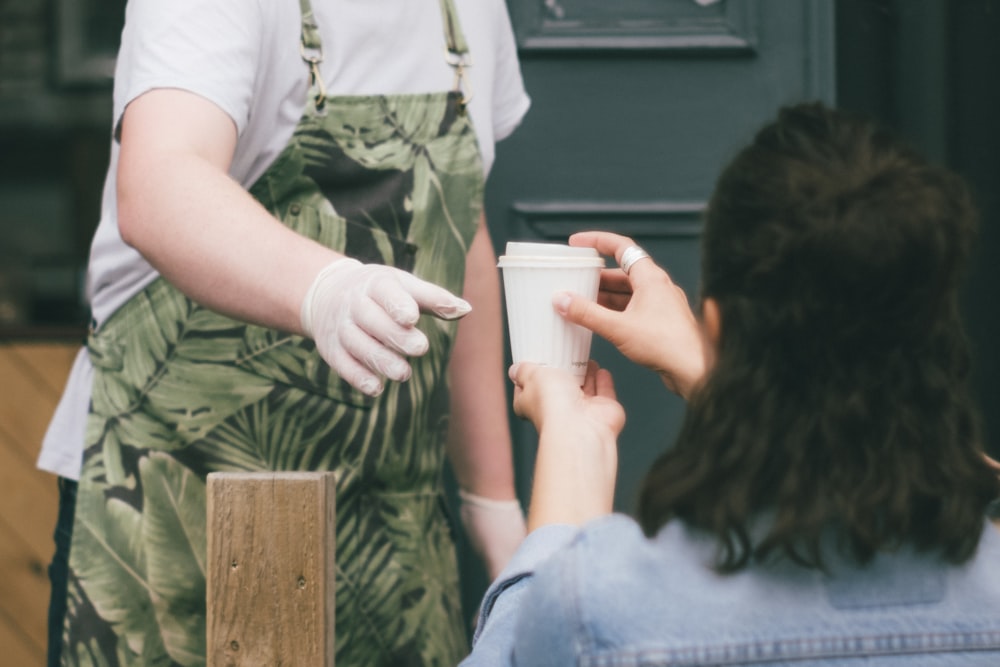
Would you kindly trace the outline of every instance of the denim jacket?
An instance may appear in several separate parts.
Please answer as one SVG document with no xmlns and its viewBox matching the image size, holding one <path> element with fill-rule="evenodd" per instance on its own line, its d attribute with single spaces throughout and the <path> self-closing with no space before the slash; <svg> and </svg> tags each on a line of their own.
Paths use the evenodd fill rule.
<svg viewBox="0 0 1000 667">
<path fill-rule="evenodd" d="M 714 541 L 674 520 L 650 540 L 632 520 L 616 514 L 583 527 L 547 526 L 531 533 L 503 573 L 489 587 L 481 608 L 472 652 L 462 666 L 587 666 L 591 667 L 741 665 L 795 667 L 1000 666 L 1000 532 L 986 521 L 979 549 L 972 560 L 959 567 L 907 549 L 880 556 L 863 568 L 834 555 L 827 557 L 825 573 L 786 563 L 753 566 L 734 574 L 720 575 L 710 567 L 716 553 Z"/>
</svg>

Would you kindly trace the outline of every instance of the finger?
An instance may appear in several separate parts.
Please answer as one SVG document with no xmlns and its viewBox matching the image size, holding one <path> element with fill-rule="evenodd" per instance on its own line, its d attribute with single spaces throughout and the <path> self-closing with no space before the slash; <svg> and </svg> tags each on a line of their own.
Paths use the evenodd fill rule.
<svg viewBox="0 0 1000 667">
<path fill-rule="evenodd" d="M 422 280 L 411 274 L 399 271 L 399 281 L 415 301 L 421 312 L 430 313 L 442 319 L 449 320 L 461 318 L 472 310 L 471 304 L 438 285 Z"/>
<path fill-rule="evenodd" d="M 340 333 L 340 342 L 346 352 L 365 367 L 374 372 L 396 381 L 404 381 L 410 378 L 411 368 L 405 359 L 357 327 L 343 327 Z"/>
<path fill-rule="evenodd" d="M 569 238 L 569 245 L 592 247 L 598 250 L 601 254 L 615 257 L 616 263 L 621 264 L 622 255 L 627 248 L 638 245 L 632 238 L 608 232 L 590 231 L 573 234 Z M 651 270 L 660 268 L 652 261 L 648 261 L 644 258 L 634 264 L 626 278 L 631 284 L 635 284 L 635 279 L 642 280 L 642 276 Z"/>
<path fill-rule="evenodd" d="M 538 369 L 537 365 L 529 363 L 516 363 L 510 367 L 508 374 L 515 385 L 512 406 L 515 415 L 521 418 L 530 419 L 530 415 L 533 404 L 530 398 L 530 393 L 525 389 L 525 385 L 533 378 Z"/>
<path fill-rule="evenodd" d="M 532 378 L 539 368 L 537 364 L 526 362 L 520 362 L 512 365 L 507 373 L 516 386 L 523 388 L 526 383 Z"/>
<path fill-rule="evenodd" d="M 597 396 L 605 397 L 610 399 L 617 400 L 616 392 L 612 374 L 606 369 L 601 368 L 595 371 L 595 391 Z"/>
<path fill-rule="evenodd" d="M 517 387 L 516 378 L 519 371 L 520 363 L 513 363 L 508 369 L 508 377 Z"/>
<path fill-rule="evenodd" d="M 424 333 L 414 326 L 403 326 L 397 323 L 386 311 L 370 298 L 365 298 L 355 302 L 351 310 L 351 314 L 355 324 L 363 331 L 373 338 L 395 351 L 407 356 L 419 356 L 425 354 L 429 348 L 429 343 Z"/>
<path fill-rule="evenodd" d="M 619 267 L 602 269 L 600 279 L 600 289 L 605 291 L 630 294 L 633 291 L 627 275 Z"/>
<path fill-rule="evenodd" d="M 515 385 L 512 400 L 512 409 L 515 415 L 520 418 L 527 418 L 524 412 L 523 399 L 523 389 L 519 386 Z"/>
<path fill-rule="evenodd" d="M 637 243 L 629 237 L 609 232 L 595 231 L 588 231 L 574 234 L 569 237 L 569 245 L 595 248 L 600 254 L 619 258 L 622 252 L 628 247 Z"/>
<path fill-rule="evenodd" d="M 418 304 L 409 290 L 402 283 L 399 278 L 404 275 L 401 271 L 397 274 L 382 271 L 378 276 L 372 279 L 366 290 L 367 296 L 386 312 L 393 321 L 402 326 L 413 326 L 418 320 L 420 315 Z"/>
<path fill-rule="evenodd" d="M 632 298 L 632 292 L 626 294 L 600 290 L 597 296 L 597 303 L 601 306 L 616 311 L 620 312 L 626 309 Z"/>
<path fill-rule="evenodd" d="M 590 360 L 587 366 L 587 370 L 582 387 L 583 393 L 587 396 L 592 396 L 596 395 L 596 373 L 598 369 L 596 361 Z"/>
<path fill-rule="evenodd" d="M 380 378 L 361 364 L 343 348 L 339 346 L 329 355 L 327 362 L 342 379 L 352 386 L 368 396 L 375 397 L 383 392 L 384 387 Z"/>
<path fill-rule="evenodd" d="M 618 320 L 619 314 L 581 296 L 570 292 L 557 292 L 553 298 L 553 305 L 557 313 L 570 322 L 584 327 L 605 338 L 610 338 L 609 334 L 618 328 Z"/>
<path fill-rule="evenodd" d="M 651 256 L 648 255 L 633 262 L 627 274 L 623 272 L 630 284 L 634 287 L 642 282 L 649 276 L 655 274 L 664 272 L 655 262 Z M 622 254 L 616 256 L 616 261 L 621 265 L 622 259 Z M 622 249 L 621 252 L 623 254 L 626 249 Z"/>
</svg>

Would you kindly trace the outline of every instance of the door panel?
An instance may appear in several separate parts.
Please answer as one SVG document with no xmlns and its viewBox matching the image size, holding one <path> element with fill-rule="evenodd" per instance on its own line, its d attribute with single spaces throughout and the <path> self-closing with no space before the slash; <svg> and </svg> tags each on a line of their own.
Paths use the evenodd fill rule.
<svg viewBox="0 0 1000 667">
<path fill-rule="evenodd" d="M 523 53 L 548 50 L 563 51 L 578 49 L 622 49 L 689 50 L 701 48 L 716 50 L 746 50 L 753 44 L 757 0 L 742 0 L 738 2 L 721 2 L 710 0 L 701 3 L 690 0 L 617 0 L 613 3 L 602 0 L 514 0 L 509 3 L 517 21 L 518 39 Z"/>
<path fill-rule="evenodd" d="M 635 237 L 696 300 L 699 269 L 700 215 L 720 167 L 780 105 L 813 98 L 833 102 L 833 4 L 828 0 L 615 0 L 511 0 L 510 6 L 532 108 L 519 130 L 500 146 L 487 193 L 488 212 L 498 253 L 507 240 L 563 240 L 575 230 L 604 229 Z M 615 508 L 630 512 L 640 478 L 652 459 L 670 443 L 682 417 L 683 403 L 668 393 L 654 373 L 634 367 L 605 342 L 596 340 L 592 356 L 612 371 L 629 418 L 621 439 L 620 479 Z M 532 427 L 514 419 L 520 496 L 527 502 L 535 440 Z"/>
<path fill-rule="evenodd" d="M 833 0 L 508 0 L 532 107 L 517 133 L 498 146 L 497 160 L 487 188 L 487 209 L 493 241 L 499 254 L 507 240 L 563 240 L 577 230 L 602 229 L 633 236 L 686 290 L 692 302 L 696 301 L 699 271 L 700 216 L 720 168 L 781 105 L 811 99 L 834 101 Z M 641 478 L 653 459 L 671 443 L 683 416 L 683 403 L 668 392 L 653 373 L 630 364 L 606 342 L 596 339 L 591 355 L 611 371 L 629 418 L 620 441 L 620 463 L 616 510 L 630 513 Z M 519 496 L 527 504 L 536 442 L 534 428 L 512 416 Z M 462 557 L 466 606 L 475 610 L 486 583 L 476 560 L 464 549 Z"/>
</svg>

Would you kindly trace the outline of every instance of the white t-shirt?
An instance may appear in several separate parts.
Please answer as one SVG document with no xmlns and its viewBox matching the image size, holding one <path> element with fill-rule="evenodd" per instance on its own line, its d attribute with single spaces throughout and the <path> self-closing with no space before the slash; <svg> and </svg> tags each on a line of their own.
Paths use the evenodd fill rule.
<svg viewBox="0 0 1000 667">
<path fill-rule="evenodd" d="M 229 175 L 248 188 L 283 150 L 302 115 L 307 95 L 309 70 L 300 53 L 301 14 L 298 0 L 129 0 L 115 75 L 114 118 L 116 128 L 127 104 L 145 92 L 158 88 L 184 89 L 211 100 L 232 118 L 240 134 Z M 445 36 L 439 0 L 312 0 L 323 48 L 321 71 L 328 95 L 403 94 L 449 90 L 454 86 L 454 70 L 445 60 Z M 529 107 L 517 59 L 516 46 L 504 0 L 454 0 L 473 64 L 466 71 L 472 96 L 469 107 L 487 174 L 493 162 L 495 142 L 507 137 L 518 125 Z M 98 325 L 159 275 L 139 253 L 121 240 L 117 223 L 115 176 L 119 145 L 113 143 L 102 203 L 102 215 L 91 248 L 87 287 L 93 318 Z M 74 480 L 79 477 L 85 424 L 93 370 L 84 351 L 80 351 L 64 394 L 44 439 L 37 467 Z"/>
</svg>

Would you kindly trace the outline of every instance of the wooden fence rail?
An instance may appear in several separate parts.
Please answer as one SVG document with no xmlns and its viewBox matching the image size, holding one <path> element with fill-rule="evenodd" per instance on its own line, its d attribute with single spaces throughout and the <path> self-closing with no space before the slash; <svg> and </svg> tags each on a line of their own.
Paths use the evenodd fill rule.
<svg viewBox="0 0 1000 667">
<path fill-rule="evenodd" d="M 291 667 L 334 667 L 335 507 L 335 474 L 329 473 L 289 472 L 213 473 L 208 475 L 207 498 L 207 667 L 254 667 L 284 665 Z"/>
</svg>

